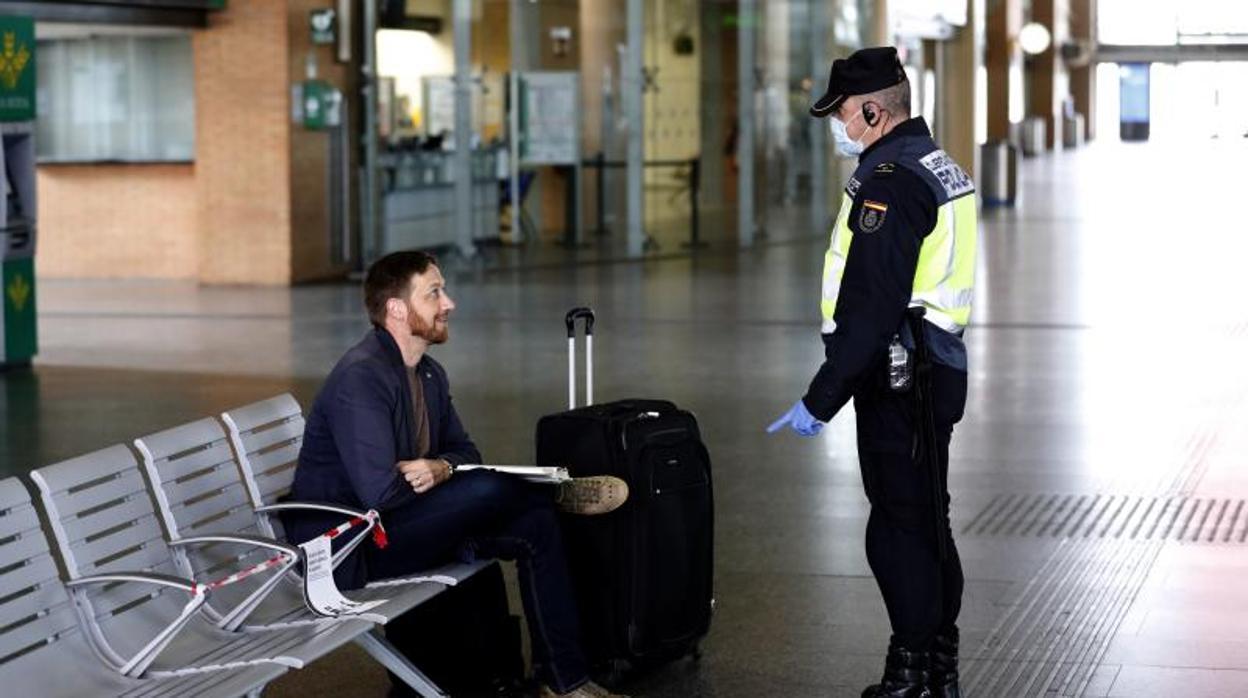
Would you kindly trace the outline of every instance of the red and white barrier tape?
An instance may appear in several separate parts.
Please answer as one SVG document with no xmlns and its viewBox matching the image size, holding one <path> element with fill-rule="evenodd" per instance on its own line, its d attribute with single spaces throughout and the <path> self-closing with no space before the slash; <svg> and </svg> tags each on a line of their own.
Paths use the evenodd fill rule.
<svg viewBox="0 0 1248 698">
<path fill-rule="evenodd" d="M 356 526 L 369 522 L 373 527 L 373 538 L 374 544 L 383 549 L 388 546 L 388 539 L 385 530 L 381 523 L 379 513 L 375 510 L 369 510 L 364 517 L 355 517 L 326 532 L 323 536 L 332 539 L 346 532 Z"/>
<path fill-rule="evenodd" d="M 212 582 L 204 583 L 193 583 L 191 593 L 197 595 L 233 584 L 294 559 L 293 555 L 282 552 L 262 562 Z M 321 535 L 331 540 L 345 533 L 356 526 L 367 523 L 372 524 L 374 544 L 383 549 L 388 545 L 388 540 L 380 519 L 379 513 L 375 510 L 370 510 L 362 517 L 355 517 Z"/>
<path fill-rule="evenodd" d="M 262 562 L 212 582 L 193 585 L 202 588 L 206 591 L 219 589 L 292 560 L 293 556 L 287 553 L 280 553 Z M 193 589 L 192 593 L 198 593 L 198 589 Z"/>
</svg>

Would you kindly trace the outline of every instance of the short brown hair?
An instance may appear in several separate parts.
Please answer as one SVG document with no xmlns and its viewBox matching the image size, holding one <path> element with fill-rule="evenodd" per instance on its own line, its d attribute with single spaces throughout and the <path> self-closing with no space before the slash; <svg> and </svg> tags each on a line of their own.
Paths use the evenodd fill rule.
<svg viewBox="0 0 1248 698">
<path fill-rule="evenodd" d="M 405 298 L 409 291 L 411 280 L 414 275 L 425 273 L 429 267 L 438 264 L 433 254 L 421 251 L 409 250 L 391 253 L 374 262 L 368 269 L 364 283 L 364 302 L 371 322 L 378 327 L 384 326 L 387 301 L 392 298 Z"/>
</svg>

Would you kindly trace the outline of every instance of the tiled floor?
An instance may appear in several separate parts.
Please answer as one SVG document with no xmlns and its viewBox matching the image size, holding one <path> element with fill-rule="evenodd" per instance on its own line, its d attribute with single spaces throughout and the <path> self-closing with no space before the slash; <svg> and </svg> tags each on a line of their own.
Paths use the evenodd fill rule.
<svg viewBox="0 0 1248 698">
<path fill-rule="evenodd" d="M 1248 240 L 1234 203 L 1244 196 L 1234 170 L 1248 146 L 1224 142 L 1182 152 L 1159 146 L 1100 146 L 1023 163 L 1024 194 L 1016 210 L 986 212 L 974 324 L 968 335 L 972 372 L 967 416 L 955 434 L 951 483 L 968 582 L 963 620 L 968 696 L 1248 696 L 1248 477 L 1245 473 L 1248 319 L 1240 283 Z M 663 395 L 697 412 L 716 467 L 718 613 L 701 664 L 680 663 L 631 686 L 641 696 L 851 696 L 877 675 L 888 627 L 861 549 L 865 516 L 848 410 L 815 440 L 765 435 L 762 429 L 802 392 L 821 354 L 817 298 L 823 240 L 778 241 L 738 255 L 721 247 L 696 258 L 573 267 L 555 262 L 524 271 L 465 270 L 451 278 L 457 302 L 452 343 L 437 353 L 450 371 L 458 407 L 490 460 L 512 463 L 531 459 L 533 422 L 565 400 L 563 309 L 584 302 L 598 309 L 597 396 Z M 33 372 L 0 375 L 0 473 L 15 473 L 286 390 L 307 402 L 338 355 L 365 330 L 356 287 L 334 285 L 272 290 L 191 287 L 174 284 L 47 282 L 39 288 L 43 350 Z M 347 649 L 273 685 L 271 695 L 383 695 L 384 674 Z"/>
</svg>

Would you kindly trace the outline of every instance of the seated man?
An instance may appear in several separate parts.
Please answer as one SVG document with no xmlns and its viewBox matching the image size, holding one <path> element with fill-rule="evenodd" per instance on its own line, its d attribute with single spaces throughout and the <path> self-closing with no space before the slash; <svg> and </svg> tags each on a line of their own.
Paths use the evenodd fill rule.
<svg viewBox="0 0 1248 698">
<path fill-rule="evenodd" d="M 338 362 L 321 390 L 308 417 L 292 493 L 297 500 L 330 502 L 379 511 L 390 542 L 385 549 L 363 544 L 342 563 L 335 576 L 343 588 L 357 588 L 373 580 L 410 575 L 457 559 L 499 558 L 517 561 L 523 604 L 529 624 L 535 668 L 544 685 L 542 695 L 611 696 L 589 680 L 579 636 L 577 615 L 555 507 L 578 513 L 604 513 L 618 507 L 627 497 L 627 484 L 615 477 L 582 478 L 557 487 L 538 485 L 493 471 L 473 470 L 455 474 L 456 466 L 482 461 L 453 407 L 446 370 L 425 351 L 448 340 L 452 303 L 432 255 L 411 251 L 390 254 L 371 265 L 364 284 L 365 304 L 374 328 Z M 292 541 L 305 541 L 342 522 L 302 514 L 288 517 L 287 530 Z"/>
</svg>

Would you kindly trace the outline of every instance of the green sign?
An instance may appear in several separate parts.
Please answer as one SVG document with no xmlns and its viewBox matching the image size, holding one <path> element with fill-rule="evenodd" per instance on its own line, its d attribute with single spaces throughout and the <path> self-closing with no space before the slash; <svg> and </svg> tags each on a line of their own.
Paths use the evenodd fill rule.
<svg viewBox="0 0 1248 698">
<path fill-rule="evenodd" d="M 335 40 L 336 28 L 336 11 L 330 7 L 310 11 L 309 19 L 311 35 L 312 44 L 333 44 Z"/>
<path fill-rule="evenodd" d="M 19 122 L 35 120 L 36 52 L 34 22 L 31 18 L 0 17 L 0 122 Z"/>
<path fill-rule="evenodd" d="M 305 129 L 314 130 L 321 130 L 327 127 L 327 114 L 328 108 L 327 97 L 332 88 L 326 82 L 318 80 L 305 80 L 302 85 L 302 101 L 303 117 L 302 124 Z"/>
<path fill-rule="evenodd" d="M 20 362 L 29 360 L 37 351 L 34 261 L 33 257 L 5 260 L 0 271 L 0 288 L 3 292 L 3 355 L 0 362 Z"/>
</svg>

